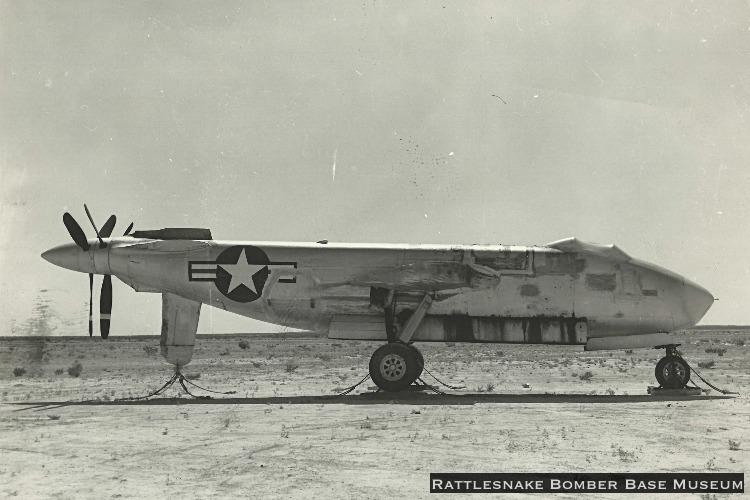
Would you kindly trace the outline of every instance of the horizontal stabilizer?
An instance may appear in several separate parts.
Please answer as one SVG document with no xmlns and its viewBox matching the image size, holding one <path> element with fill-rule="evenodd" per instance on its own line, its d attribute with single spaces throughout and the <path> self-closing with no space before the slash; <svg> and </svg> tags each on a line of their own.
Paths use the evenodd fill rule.
<svg viewBox="0 0 750 500">
<path fill-rule="evenodd" d="M 631 260 L 631 257 L 614 244 L 607 245 L 585 242 L 573 237 L 553 242 L 544 246 L 565 252 L 574 253 L 579 253 L 595 255 L 617 262 L 627 262 Z"/>
</svg>

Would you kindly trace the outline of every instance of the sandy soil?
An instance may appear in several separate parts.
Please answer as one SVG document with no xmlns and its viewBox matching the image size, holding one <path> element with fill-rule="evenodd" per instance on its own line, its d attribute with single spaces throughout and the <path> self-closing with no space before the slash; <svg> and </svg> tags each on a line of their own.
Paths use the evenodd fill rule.
<svg viewBox="0 0 750 500">
<path fill-rule="evenodd" d="M 218 391 L 237 390 L 236 394 L 203 401 L 190 398 L 177 386 L 150 401 L 115 401 L 119 398 L 143 395 L 161 386 L 172 373 L 155 350 L 156 337 L 96 339 L 2 339 L 0 347 L 0 496 L 27 498 L 286 498 L 428 498 L 430 472 L 639 472 L 700 471 L 747 472 L 750 468 L 750 363 L 750 330 L 688 331 L 681 349 L 687 360 L 715 385 L 742 393 L 736 397 L 724 397 L 715 392 L 696 397 L 670 399 L 645 395 L 661 350 L 587 353 L 576 347 L 447 344 L 420 344 L 429 370 L 449 384 L 467 387 L 444 394 L 372 394 L 370 381 L 343 398 L 334 393 L 366 376 L 368 360 L 377 343 L 333 341 L 302 334 L 200 337 L 193 363 L 184 370 L 199 385 Z M 83 368 L 77 378 L 67 373 L 76 362 Z M 697 364 L 712 361 L 715 366 L 701 370 Z"/>
</svg>

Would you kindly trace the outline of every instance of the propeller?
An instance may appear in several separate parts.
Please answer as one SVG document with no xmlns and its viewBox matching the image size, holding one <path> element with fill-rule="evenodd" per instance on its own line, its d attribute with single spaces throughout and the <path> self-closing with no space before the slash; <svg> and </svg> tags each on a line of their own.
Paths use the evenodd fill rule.
<svg viewBox="0 0 750 500">
<path fill-rule="evenodd" d="M 113 295 L 112 292 L 112 282 L 111 275 L 104 275 L 100 296 L 100 331 L 102 338 L 108 338 L 110 330 L 110 326 Z M 84 232 L 75 220 L 72 215 L 66 212 L 63 217 L 63 221 L 73 241 L 84 251 L 88 251 L 91 246 L 88 242 Z M 84 203 L 84 208 L 88 218 L 92 225 L 99 241 L 99 248 L 106 248 L 107 244 L 103 240 L 103 238 L 109 238 L 112 233 L 116 223 L 116 216 L 112 214 L 99 231 L 88 208 Z M 89 337 L 93 336 L 93 287 L 94 275 L 89 273 Z M 132 222 L 128 227 L 124 235 L 127 235 L 133 228 Z"/>
<path fill-rule="evenodd" d="M 93 333 L 93 287 L 94 275 L 90 273 L 89 275 L 89 289 L 90 293 L 89 302 L 89 320 L 88 324 L 89 328 L 89 336 L 92 337 Z"/>
<path fill-rule="evenodd" d="M 110 330 L 110 324 L 112 305 L 112 286 L 111 275 L 104 275 L 100 296 L 100 329 L 101 337 L 105 339 L 108 338 Z"/>
<path fill-rule="evenodd" d="M 84 208 L 89 220 L 93 227 L 95 231 L 96 235 L 99 240 L 100 244 L 100 248 L 106 248 L 107 246 L 105 242 L 104 242 L 100 233 L 94 221 L 86 204 L 84 204 Z"/>
<path fill-rule="evenodd" d="M 89 250 L 90 246 L 87 241 L 85 234 L 79 225 L 70 213 L 66 212 L 63 216 L 63 221 L 70 235 L 73 240 L 82 250 L 87 251 Z"/>
<path fill-rule="evenodd" d="M 115 215 L 111 215 L 109 219 L 105 223 L 100 233 L 102 238 L 107 238 L 111 235 L 113 230 L 116 223 L 116 219 Z"/>
</svg>

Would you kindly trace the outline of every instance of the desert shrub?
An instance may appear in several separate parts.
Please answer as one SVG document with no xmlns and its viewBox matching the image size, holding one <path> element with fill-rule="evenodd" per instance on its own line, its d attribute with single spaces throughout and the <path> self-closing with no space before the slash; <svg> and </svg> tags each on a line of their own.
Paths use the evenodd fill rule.
<svg viewBox="0 0 750 500">
<path fill-rule="evenodd" d="M 744 346 L 746 342 L 746 340 L 741 338 L 740 339 L 736 339 L 733 343 L 738 346 Z"/>
<path fill-rule="evenodd" d="M 323 353 L 319 353 L 321 354 L 317 354 L 316 357 L 325 362 L 329 361 L 332 359 L 331 355 Z"/>
<path fill-rule="evenodd" d="M 244 350 L 248 349 L 250 345 L 249 344 L 246 340 L 242 339 L 238 344 L 239 347 Z"/>
<path fill-rule="evenodd" d="M 633 349 L 629 349 L 625 350 L 625 353 L 628 354 L 633 354 L 634 350 L 633 352 Z"/>
<path fill-rule="evenodd" d="M 491 392 L 494 391 L 495 387 L 496 387 L 495 384 L 491 383 L 487 383 L 485 389 L 487 392 Z"/>
<path fill-rule="evenodd" d="M 592 379 L 594 375 L 591 371 L 588 371 L 581 375 L 579 375 L 579 379 L 582 380 L 587 381 Z"/>
<path fill-rule="evenodd" d="M 79 377 L 82 371 L 82 366 L 80 362 L 76 361 L 75 361 L 73 365 L 67 369 L 67 372 L 70 376 L 75 377 Z"/>
<path fill-rule="evenodd" d="M 295 370 L 299 368 L 299 365 L 295 363 L 291 360 L 290 360 L 286 362 L 285 370 L 287 373 L 291 373 L 295 371 Z"/>
<path fill-rule="evenodd" d="M 606 390 L 606 394 L 610 396 L 614 396 L 615 395 L 615 391 L 613 389 L 609 388 Z"/>
<path fill-rule="evenodd" d="M 726 353 L 727 349 L 725 348 L 720 348 L 710 347 L 712 348 L 708 348 L 704 351 L 707 353 L 714 353 L 718 355 L 718 356 L 722 356 Z"/>
<path fill-rule="evenodd" d="M 156 346 L 144 346 L 143 349 L 148 357 L 157 353 L 158 349 Z"/>
<path fill-rule="evenodd" d="M 21 367 L 17 367 L 13 369 L 13 372 L 14 376 L 19 377 L 25 374 L 26 373 L 26 369 Z"/>
<path fill-rule="evenodd" d="M 64 370 L 63 368 L 57 368 L 54 373 L 57 375 L 59 375 L 63 374 Z"/>
<path fill-rule="evenodd" d="M 705 362 L 699 362 L 698 365 L 701 368 L 708 369 L 712 368 L 715 364 L 716 363 L 712 360 Z"/>
<path fill-rule="evenodd" d="M 729 449 L 733 451 L 736 451 L 740 449 L 740 444 L 742 444 L 738 441 L 735 441 L 731 439 L 729 439 Z"/>
<path fill-rule="evenodd" d="M 201 374 L 200 373 L 196 373 L 194 374 L 189 374 L 185 375 L 185 378 L 189 380 L 197 380 L 200 378 Z"/>
<path fill-rule="evenodd" d="M 221 356 L 226 356 L 230 355 L 230 351 L 229 348 L 226 348 L 226 349 L 218 354 Z"/>
<path fill-rule="evenodd" d="M 635 452 L 631 452 L 627 451 L 620 447 L 612 454 L 615 456 L 619 456 L 620 461 L 625 462 L 632 462 L 636 461 Z"/>
</svg>

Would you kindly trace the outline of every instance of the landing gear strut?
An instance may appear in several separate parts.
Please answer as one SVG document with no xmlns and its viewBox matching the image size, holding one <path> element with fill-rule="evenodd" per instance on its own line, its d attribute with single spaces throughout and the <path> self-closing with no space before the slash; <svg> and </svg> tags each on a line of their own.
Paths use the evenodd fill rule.
<svg viewBox="0 0 750 500">
<path fill-rule="evenodd" d="M 666 346 L 666 356 L 658 362 L 655 371 L 655 376 L 661 388 L 670 389 L 680 389 L 685 387 L 690 380 L 691 374 L 690 368 L 686 361 L 676 353 L 676 345 Z"/>
</svg>

